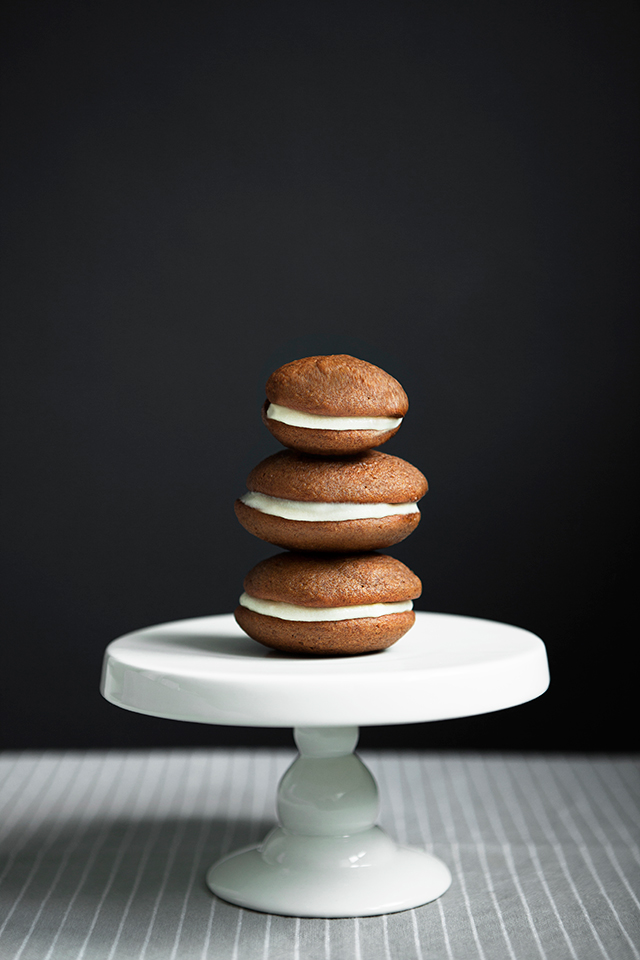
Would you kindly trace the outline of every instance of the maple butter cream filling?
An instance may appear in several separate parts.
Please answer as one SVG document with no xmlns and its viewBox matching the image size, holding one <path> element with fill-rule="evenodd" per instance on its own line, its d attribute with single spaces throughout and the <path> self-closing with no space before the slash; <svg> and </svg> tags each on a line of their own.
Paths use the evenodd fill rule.
<svg viewBox="0 0 640 960">
<path fill-rule="evenodd" d="M 267 418 L 292 426 L 310 429 L 347 431 L 352 430 L 362 430 L 384 432 L 398 427 L 402 422 L 403 417 L 368 417 L 346 416 L 339 417 L 311 414 L 269 402 L 266 412 Z"/>
<path fill-rule="evenodd" d="M 397 515 L 406 515 L 420 512 L 416 502 L 409 502 L 392 504 L 386 503 L 334 503 L 297 501 L 279 498 L 252 491 L 239 498 L 245 505 L 262 513 L 284 519 L 311 522 L 336 522 L 348 520 L 377 519 Z"/>
<path fill-rule="evenodd" d="M 414 606 L 411 600 L 387 603 L 378 603 L 337 607 L 307 607 L 283 602 L 258 599 L 249 595 L 245 592 L 240 597 L 239 604 L 247 609 L 259 614 L 290 621 L 334 621 L 358 619 L 411 611 Z"/>
</svg>

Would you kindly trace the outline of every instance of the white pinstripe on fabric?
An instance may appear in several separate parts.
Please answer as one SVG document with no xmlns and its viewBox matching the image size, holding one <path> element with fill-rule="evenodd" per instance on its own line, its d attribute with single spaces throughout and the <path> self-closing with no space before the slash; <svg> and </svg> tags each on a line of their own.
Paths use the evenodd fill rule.
<svg viewBox="0 0 640 960">
<path fill-rule="evenodd" d="M 116 951 L 136 893 L 138 889 L 149 857 L 162 826 L 162 820 L 158 819 L 150 831 L 141 856 L 131 891 L 128 898 L 114 939 L 107 960 L 112 960 Z M 169 780 L 170 786 L 167 792 L 172 799 L 180 788 L 184 788 L 184 781 L 172 776 Z M 159 804 L 166 799 L 164 795 L 166 779 L 165 777 L 159 785 Z"/>
<path fill-rule="evenodd" d="M 268 960 L 270 940 L 270 936 L 272 917 L 271 915 L 267 915 L 266 919 L 265 930 L 263 945 L 262 960 Z"/>
<path fill-rule="evenodd" d="M 412 811 L 415 815 L 422 842 L 423 848 L 428 852 L 433 853 L 433 844 L 430 838 L 430 828 L 424 802 L 416 801 L 414 782 L 414 778 L 409 776 L 407 772 L 405 757 L 392 758 L 398 762 L 399 773 L 397 783 L 405 789 L 398 791 L 398 795 L 403 827 L 402 833 L 398 837 L 402 843 L 409 843 L 410 839 L 407 834 L 407 819 L 404 807 L 404 796 L 412 805 Z M 424 957 L 416 912 L 413 908 L 410 912 L 412 925 L 413 938 L 418 960 L 423 960 Z"/>
<path fill-rule="evenodd" d="M 615 778 L 624 783 L 624 789 L 630 799 L 631 808 L 630 815 L 636 824 L 640 824 L 640 772 L 637 761 L 624 759 L 617 762 L 613 773 Z M 631 796 L 635 791 L 635 799 Z M 608 764 L 610 770 L 612 764 Z"/>
<path fill-rule="evenodd" d="M 139 826 L 138 821 L 131 814 L 135 811 L 139 813 L 146 812 L 144 808 L 136 811 L 135 801 L 140 794 L 145 777 L 149 774 L 150 756 L 140 768 L 140 776 L 136 778 L 135 785 L 139 788 L 134 794 L 134 810 L 129 812 L 131 817 L 124 837 L 119 846 L 109 877 L 97 904 L 87 933 L 80 947 L 77 960 L 83 960 L 87 946 L 96 925 L 106 899 L 110 891 L 120 865 L 124 859 L 130 843 Z M 153 797 L 149 796 L 149 806 Z"/>
<path fill-rule="evenodd" d="M 93 916 L 91 924 L 78 956 L 78 960 L 83 960 L 91 936 L 94 930 L 118 872 L 126 857 L 134 838 L 140 827 L 140 820 L 132 818 L 119 848 L 108 879 Z M 157 768 L 153 768 L 149 763 L 140 782 L 139 792 L 135 795 L 135 801 L 139 801 L 136 812 L 140 816 L 151 813 L 159 807 L 162 797 L 160 791 L 143 791 L 145 779 L 153 777 L 152 785 L 157 788 Z M 169 763 L 169 753 L 161 756 L 161 773 L 165 770 Z M 117 938 L 125 920 L 123 916 L 117 932 Z M 130 894 L 130 903 L 132 898 Z"/>
<path fill-rule="evenodd" d="M 55 802 L 69 786 L 69 778 L 61 774 L 62 766 L 60 758 L 53 762 L 49 771 L 44 780 L 39 786 L 34 796 L 25 803 L 20 801 L 20 795 L 16 795 L 17 820 L 18 824 L 22 824 L 22 832 L 26 843 L 53 807 Z M 11 834 L 12 822 L 10 817 L 6 820 L 7 826 L 5 831 L 0 833 L 0 843 Z M 48 790 L 56 781 L 56 777 L 59 781 L 57 791 L 52 794 Z M 79 775 L 81 768 L 81 764 L 79 760 L 75 764 L 75 774 Z M 37 804 L 35 812 L 31 813 L 34 804 Z M 0 876 L 0 883 L 4 877 L 4 872 Z"/>
<path fill-rule="evenodd" d="M 394 781 L 392 773 L 398 762 L 395 756 L 389 758 L 389 764 L 381 764 L 378 755 L 376 767 L 377 775 L 376 779 L 381 792 L 383 791 L 386 802 L 383 806 L 391 813 L 394 826 L 396 839 L 403 844 L 407 844 L 407 822 L 404 804 L 399 801 L 399 791 L 393 788 L 397 785 L 397 777 Z"/>
<path fill-rule="evenodd" d="M 218 902 L 215 896 L 212 900 L 211 907 L 202 950 L 201 955 L 201 960 L 207 960 L 209 945 L 211 936 L 211 932 Z"/>
<path fill-rule="evenodd" d="M 300 960 L 300 934 L 301 922 L 300 918 L 295 918 L 294 939 L 294 960 Z"/>
<path fill-rule="evenodd" d="M 438 803 L 432 788 L 434 760 L 427 761 L 423 758 L 418 761 L 418 771 L 419 781 L 422 785 L 422 800 L 419 794 L 414 794 L 416 797 L 416 805 L 422 808 L 429 808 L 433 805 L 425 800 L 429 794 L 433 797 L 436 804 Z M 454 960 L 453 951 L 448 929 L 445 910 L 442 899 L 438 899 L 437 903 L 440 921 L 443 933 L 443 937 L 448 960 Z M 430 822 L 427 818 L 429 832 L 428 836 L 432 836 Z M 434 845 L 432 841 L 429 852 L 434 852 Z M 427 791 L 425 784 L 430 785 Z"/>
<path fill-rule="evenodd" d="M 44 759 L 42 754 L 37 754 L 32 756 L 29 752 L 23 751 L 16 751 L 16 752 L 5 754 L 2 766 L 2 776 L 0 780 L 0 795 L 10 781 L 11 777 L 14 773 L 18 772 L 26 765 L 31 764 L 32 767 L 37 765 Z"/>
<path fill-rule="evenodd" d="M 443 931 L 443 935 L 445 942 L 445 948 L 447 952 L 447 956 L 448 960 L 454 960 L 452 948 L 446 920 L 444 908 L 441 900 L 438 900 L 437 903 L 441 924 Z"/>
<path fill-rule="evenodd" d="M 401 844 L 408 844 L 407 820 L 405 807 L 400 790 L 393 790 L 392 785 L 399 785 L 400 779 L 398 772 L 401 768 L 396 756 L 389 758 L 390 763 L 386 765 L 378 764 L 378 779 L 385 787 L 393 811 L 397 838 Z M 385 948 L 385 960 L 391 960 L 391 953 L 389 941 L 388 923 L 383 915 L 383 940 Z M 417 947 L 418 956 L 422 958 L 422 953 L 415 911 L 411 910 L 414 938 Z M 387 776 L 386 766 L 392 765 L 396 772 L 396 779 L 391 775 Z"/>
<path fill-rule="evenodd" d="M 526 845 L 538 877 L 549 902 L 566 944 L 574 960 L 579 960 L 576 950 L 563 921 L 556 902 L 543 871 L 538 854 L 520 807 L 516 801 L 509 780 L 497 777 L 494 772 L 494 778 L 496 786 L 515 825 Z M 488 777 L 484 774 L 488 789 Z M 494 771 L 496 766 L 494 762 Z M 483 764 L 483 768 L 487 765 Z"/>
<path fill-rule="evenodd" d="M 418 960 L 424 960 L 424 956 L 422 948 L 417 920 L 416 911 L 414 909 L 410 911 L 413 933 L 415 947 Z"/>
<path fill-rule="evenodd" d="M 464 902 L 475 943 L 481 960 L 487 960 L 479 935 L 471 904 L 460 854 L 460 846 L 457 840 L 455 825 L 450 813 L 450 798 L 446 790 L 444 774 L 444 765 L 439 759 L 435 761 L 440 771 L 440 778 L 432 778 L 432 788 L 440 814 L 451 848 L 457 870 L 457 878 L 463 894 Z"/>
<path fill-rule="evenodd" d="M 226 826 L 218 856 L 224 854 L 232 843 L 235 826 L 235 820 L 241 816 L 241 809 L 237 798 L 243 793 L 246 780 L 248 780 L 249 765 L 246 761 L 247 770 L 239 794 L 229 789 L 226 800 L 226 805 L 222 811 Z M 202 948 L 201 960 L 205 960 L 210 956 L 209 951 L 214 920 L 219 900 L 213 896 Z M 226 780 L 227 784 L 233 784 L 235 767 L 239 758 L 244 757 L 248 762 L 249 753 L 235 751 L 229 753 L 229 759 Z M 270 930 L 270 917 L 266 929 L 267 943 L 266 947 L 265 960 L 268 955 L 268 942 Z M 221 803 L 223 783 L 221 779 L 221 790 L 218 794 L 218 799 Z M 265 790 L 264 804 L 268 804 L 270 798 Z M 272 762 L 269 767 L 274 767 Z M 205 869 L 212 864 L 207 864 Z"/>
<path fill-rule="evenodd" d="M 360 923 L 357 917 L 354 920 L 354 940 L 355 956 L 355 960 L 363 960 L 361 952 L 360 937 Z"/>
<path fill-rule="evenodd" d="M 44 960 L 54 960 L 54 951 L 65 924 L 81 891 L 102 846 L 105 842 L 111 828 L 111 821 L 106 817 L 104 824 L 89 852 L 89 856 L 55 934 Z M 120 788 L 126 781 L 123 775 L 117 784 L 116 789 L 112 794 L 109 811 L 115 811 L 122 802 L 120 795 Z M 136 776 L 132 779 L 127 799 L 131 797 L 134 791 L 139 787 L 146 766 L 140 764 Z M 122 760 L 124 765 L 125 759 L 123 755 Z"/>
<path fill-rule="evenodd" d="M 544 803 L 535 787 L 535 781 L 527 767 L 524 767 L 527 777 L 527 789 L 522 791 L 522 801 L 527 803 L 543 831 L 556 856 L 572 892 L 587 923 L 588 927 L 602 954 L 608 960 L 612 960 L 600 937 L 575 883 L 570 871 L 560 842 L 547 815 Z"/>
<path fill-rule="evenodd" d="M 276 781 L 294 755 L 278 751 L 160 751 L 149 754 L 130 753 L 0 756 L 0 800 L 8 817 L 1 826 L 8 861 L 0 894 L 3 928 L 0 946 L 1 960 L 106 960 L 107 953 L 115 960 L 274 960 L 320 958 L 375 960 L 442 959 L 501 960 L 508 953 L 489 889 L 491 881 L 517 960 L 591 959 L 595 951 L 611 960 L 633 957 L 639 899 L 636 895 L 638 767 L 627 760 L 540 758 L 528 764 L 522 759 L 416 755 L 376 755 L 371 764 L 381 784 L 384 827 L 401 841 L 433 847 L 457 872 L 451 891 L 434 904 L 402 914 L 353 920 L 330 921 L 262 916 L 223 904 L 204 890 L 203 876 L 213 858 L 238 844 L 241 824 L 244 843 L 261 839 L 273 814 Z"/>
<path fill-rule="evenodd" d="M 178 849 L 186 828 L 187 822 L 186 818 L 192 814 L 198 799 L 198 794 L 203 793 L 203 779 L 199 778 L 197 791 L 191 797 L 189 793 L 190 769 L 192 758 L 188 762 L 186 774 L 183 779 L 183 794 L 177 814 L 178 819 L 173 838 L 168 849 L 166 865 L 161 880 L 160 886 L 156 897 L 143 944 L 139 956 L 139 960 L 144 960 L 149 944 L 164 892 Z"/>
<path fill-rule="evenodd" d="M 192 859 L 187 885 L 183 899 L 180 915 L 176 930 L 172 949 L 168 960 L 174 960 L 178 955 L 180 939 L 190 899 L 200 864 L 203 850 L 211 830 L 212 818 L 203 818 L 201 824 Z M 208 797 L 210 796 L 213 765 L 210 755 L 207 767 L 207 775 L 203 782 L 205 792 Z M 220 793 L 222 788 L 222 778 L 220 784 Z"/>
<path fill-rule="evenodd" d="M 492 792 L 487 788 L 483 794 L 479 792 L 479 796 L 483 801 L 483 805 L 496 838 L 500 844 L 511 877 L 521 902 L 524 908 L 528 923 L 542 959 L 547 960 L 547 955 L 544 949 L 528 902 L 516 870 L 510 846 Z M 479 765 L 478 763 L 470 764 L 468 759 L 464 765 L 465 773 L 475 782 L 472 771 Z"/>
<path fill-rule="evenodd" d="M 0 928 L 0 937 L 32 882 L 44 858 L 64 827 L 65 821 L 62 817 L 53 823 L 55 823 L 46 838 L 40 845 L 32 867 L 20 891 L 4 921 Z M 87 781 L 79 797 L 74 797 L 74 790 L 66 792 L 61 812 L 66 811 L 67 815 L 72 816 L 84 798 L 96 789 L 96 780 L 89 772 L 86 777 Z M 70 797 L 73 797 L 70 807 L 68 802 Z M 31 833 L 36 831 L 35 826 Z M 78 765 L 78 772 L 81 766 Z"/>
<path fill-rule="evenodd" d="M 267 806 L 269 801 L 273 802 L 275 797 L 275 784 L 271 796 L 267 788 L 270 782 L 273 763 L 271 752 L 263 751 L 246 761 L 251 763 L 253 772 L 251 779 L 251 791 L 249 809 L 249 815 L 252 826 L 250 843 L 262 839 L 258 832 L 262 829 L 261 825 L 267 815 Z"/>
<path fill-rule="evenodd" d="M 595 764 L 591 763 L 589 766 L 592 776 L 589 780 L 589 795 L 599 797 L 597 803 L 599 808 L 630 851 L 636 860 L 640 863 L 640 848 L 627 827 L 624 823 L 607 794 L 606 783 L 602 780 Z M 584 778 L 586 771 L 582 770 L 582 775 Z M 640 820 L 637 825 L 640 829 Z M 620 794 L 616 799 L 620 800 Z"/>
<path fill-rule="evenodd" d="M 398 759 L 400 775 L 397 780 L 406 788 L 399 793 L 400 806 L 404 806 L 404 796 L 412 805 L 412 809 L 415 816 L 423 847 L 427 852 L 432 853 L 434 846 L 424 793 L 419 793 L 417 789 L 418 779 L 422 779 L 422 773 L 419 759 L 415 753 L 401 755 Z M 442 901 L 438 899 L 437 904 L 440 920 L 443 931 L 443 937 L 448 958 L 453 959 Z M 416 952 L 419 960 L 423 957 L 422 945 L 416 911 L 412 909 L 411 914 Z M 395 829 L 395 824 L 393 831 L 401 842 L 410 842 L 406 832 L 406 816 L 403 809 L 402 816 L 405 827 L 404 833 Z M 383 771 L 389 762 L 387 758 L 385 763 L 380 765 L 379 769 L 381 779 L 385 780 Z M 410 775 L 408 767 L 414 767 L 414 776 Z"/>
<path fill-rule="evenodd" d="M 37 770 L 48 767 L 53 770 L 57 765 L 57 761 L 51 757 L 47 759 L 43 753 L 32 757 L 28 754 L 17 754 L 2 762 L 2 783 L 0 787 L 0 798 L 5 797 L 0 804 L 0 814 L 4 814 L 11 800 L 19 801 L 28 791 L 29 786 Z"/>
<path fill-rule="evenodd" d="M 19 960 L 24 950 L 28 945 L 30 937 L 38 921 L 50 898 L 53 894 L 64 871 L 73 853 L 84 837 L 95 816 L 91 818 L 80 822 L 75 832 L 73 840 L 68 844 L 64 853 L 61 858 L 53 880 L 46 894 L 42 899 L 29 928 L 22 946 L 15 956 L 15 960 Z M 98 793 L 101 787 L 100 779 L 105 767 L 104 763 L 102 769 L 96 777 L 93 783 L 92 794 Z M 50 956 L 53 948 L 53 944 L 46 955 Z"/>
<path fill-rule="evenodd" d="M 239 908 L 238 912 L 236 929 L 232 952 L 231 960 L 238 960 L 238 954 L 241 930 L 242 930 L 242 921 L 244 914 L 243 908 Z"/>
<path fill-rule="evenodd" d="M 20 753 L 13 757 L 4 774 L 4 778 L 0 786 L 0 818 L 4 811 L 10 800 L 24 794 L 25 780 L 24 766 L 31 761 L 31 769 L 28 774 L 28 779 L 32 776 L 34 771 L 42 761 L 42 757 L 32 759 Z M 12 775 L 15 782 L 15 786 L 12 791 L 10 790 Z"/>
<path fill-rule="evenodd" d="M 512 960 L 516 960 L 512 942 L 506 927 L 503 914 L 496 894 L 494 884 L 489 865 L 485 846 L 468 790 L 463 768 L 458 764 L 450 763 L 446 765 L 453 791 L 457 796 L 462 789 L 464 796 L 461 806 L 473 841 L 476 845 L 487 887 L 509 955 Z M 453 776 L 457 773 L 455 781 Z"/>
<path fill-rule="evenodd" d="M 567 774 L 574 786 L 571 795 L 576 797 L 576 804 L 586 822 L 606 853 L 621 881 L 638 910 L 640 911 L 640 901 L 633 890 L 628 879 L 621 866 L 615 850 L 606 835 L 593 811 L 588 794 L 583 789 L 579 779 L 573 769 L 567 768 Z M 627 848 L 633 855 L 638 856 L 638 849 L 634 843 Z M 556 771 L 551 775 L 557 778 L 564 779 L 564 774 L 560 777 Z"/>
<path fill-rule="evenodd" d="M 417 791 L 419 772 L 419 760 L 415 754 L 403 755 L 400 759 L 400 766 L 403 773 L 403 780 L 406 787 L 407 800 L 411 802 L 424 848 L 427 852 L 434 854 L 434 840 L 427 806 L 424 795 Z M 410 775 L 410 767 L 414 768 L 414 774 Z"/>
<path fill-rule="evenodd" d="M 273 814 L 275 819 L 275 804 L 274 799 L 276 794 L 278 777 L 277 766 L 274 753 L 270 752 L 268 755 L 269 759 L 268 771 L 270 776 L 261 781 L 262 789 L 262 804 L 260 810 L 262 819 L 266 818 L 268 812 Z M 262 960 L 268 960 L 269 952 L 272 915 L 267 915 L 266 919 L 263 944 Z"/>
<path fill-rule="evenodd" d="M 233 753 L 229 774 L 231 787 L 228 794 L 225 815 L 226 828 L 220 846 L 220 855 L 222 856 L 230 850 L 233 844 L 233 838 L 237 829 L 237 825 L 242 809 L 242 800 L 249 781 L 249 765 L 240 761 L 239 753 Z"/>
<path fill-rule="evenodd" d="M 606 807 L 616 819 L 618 824 L 622 824 L 631 837 L 629 829 L 623 822 L 623 817 L 627 818 L 628 824 L 640 831 L 640 796 L 633 798 L 629 783 L 622 775 L 623 765 L 610 763 L 602 761 L 591 761 L 590 766 L 594 779 L 599 785 L 602 797 Z M 640 782 L 640 770 L 636 774 L 636 779 Z M 606 767 L 608 777 L 604 775 L 603 767 Z"/>
<path fill-rule="evenodd" d="M 238 755 L 233 753 L 229 773 L 231 788 L 228 793 L 225 816 L 226 820 L 226 825 L 219 852 L 222 856 L 231 848 L 238 820 L 242 813 L 241 800 L 248 781 L 249 765 L 244 763 L 238 771 Z M 208 957 L 216 899 L 215 897 L 206 934 L 202 955 L 203 960 Z"/>
<path fill-rule="evenodd" d="M 402 766 L 397 755 L 392 755 L 382 764 L 378 756 L 380 776 L 384 781 L 393 819 L 393 828 L 397 838 L 403 845 L 409 843 L 407 808 L 405 800 L 403 787 L 405 786 Z"/>
<path fill-rule="evenodd" d="M 602 896 L 612 912 L 619 927 L 624 937 L 628 943 L 635 957 L 640 960 L 640 952 L 635 945 L 620 917 L 618 912 L 611 898 L 607 892 L 582 834 L 570 811 L 569 806 L 562 806 L 556 801 L 561 798 L 548 764 L 544 763 L 544 767 L 547 773 L 547 778 L 537 778 L 542 785 L 542 789 L 545 790 L 544 783 L 553 784 L 554 798 L 549 797 L 552 803 L 556 802 L 557 813 L 569 830 L 595 881 Z"/>
</svg>

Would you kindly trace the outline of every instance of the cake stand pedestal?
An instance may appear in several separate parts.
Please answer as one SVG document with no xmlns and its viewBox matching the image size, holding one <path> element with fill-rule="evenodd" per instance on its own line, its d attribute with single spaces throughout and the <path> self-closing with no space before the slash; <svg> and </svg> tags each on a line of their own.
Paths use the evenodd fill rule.
<svg viewBox="0 0 640 960">
<path fill-rule="evenodd" d="M 262 912 L 305 917 L 346 917 L 378 915 L 408 909 L 436 899 L 449 887 L 452 877 L 444 863 L 421 850 L 399 846 L 375 824 L 379 796 L 373 776 L 354 753 L 359 726 L 412 723 L 468 716 L 499 710 L 532 700 L 547 689 L 549 678 L 545 647 L 539 638 L 523 629 L 482 619 L 417 612 L 415 627 L 397 643 L 381 653 L 348 658 L 306 659 L 281 654 L 255 643 L 240 630 L 232 615 L 212 616 L 159 625 L 131 633 L 111 643 L 106 649 L 101 690 L 108 702 L 132 711 L 170 719 L 238 726 L 292 727 L 300 754 L 279 783 L 277 802 L 280 825 L 272 830 L 261 844 L 224 857 L 209 869 L 206 881 L 213 892 L 227 901 Z"/>
</svg>

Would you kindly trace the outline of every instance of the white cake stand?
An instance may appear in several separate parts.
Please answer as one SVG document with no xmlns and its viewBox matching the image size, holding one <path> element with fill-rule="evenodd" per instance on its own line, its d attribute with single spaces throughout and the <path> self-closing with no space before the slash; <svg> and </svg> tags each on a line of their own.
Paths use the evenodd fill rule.
<svg viewBox="0 0 640 960">
<path fill-rule="evenodd" d="M 543 694 L 550 682 L 545 647 L 540 638 L 520 628 L 481 619 L 418 612 L 413 630 L 386 651 L 359 657 L 312 659 L 283 655 L 255 643 L 242 632 L 231 615 L 212 616 L 159 625 L 131 633 L 111 643 L 105 653 L 101 692 L 110 703 L 136 712 L 170 719 L 236 726 L 292 727 L 300 754 L 279 783 L 277 805 L 280 822 L 259 846 L 240 850 L 213 864 L 206 877 L 210 889 L 225 900 L 259 911 L 300 917 L 346 917 L 378 915 L 408 909 L 436 899 L 448 889 L 452 877 L 444 863 L 423 851 L 399 846 L 377 826 L 378 792 L 373 777 L 354 752 L 359 726 L 411 723 L 483 714 L 523 703 Z"/>
</svg>

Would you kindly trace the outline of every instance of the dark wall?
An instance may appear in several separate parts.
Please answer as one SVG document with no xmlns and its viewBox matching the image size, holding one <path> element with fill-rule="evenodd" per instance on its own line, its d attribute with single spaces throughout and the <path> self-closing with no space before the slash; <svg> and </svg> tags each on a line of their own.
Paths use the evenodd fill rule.
<svg viewBox="0 0 640 960">
<path fill-rule="evenodd" d="M 634 61 L 638 19 L 633 4 L 550 2 L 247 2 L 144 4 L 11 3 L 4 17 L 4 411 L 5 493 L 2 727 L 7 748 L 291 742 L 289 733 L 182 724 L 126 713 L 104 702 L 97 692 L 102 653 L 111 638 L 150 623 L 232 610 L 249 567 L 274 550 L 240 529 L 231 507 L 251 466 L 278 447 L 259 421 L 265 379 L 283 361 L 315 353 L 348 352 L 380 364 L 404 383 L 412 406 L 401 432 L 384 448 L 420 466 L 431 482 L 419 531 L 392 551 L 421 576 L 425 591 L 417 607 L 513 622 L 541 635 L 548 647 L 553 687 L 531 704 L 485 717 L 363 732 L 362 745 L 615 751 L 634 747 L 632 716 L 636 538 L 635 419 L 637 212 Z"/>
</svg>

